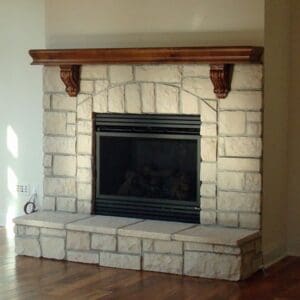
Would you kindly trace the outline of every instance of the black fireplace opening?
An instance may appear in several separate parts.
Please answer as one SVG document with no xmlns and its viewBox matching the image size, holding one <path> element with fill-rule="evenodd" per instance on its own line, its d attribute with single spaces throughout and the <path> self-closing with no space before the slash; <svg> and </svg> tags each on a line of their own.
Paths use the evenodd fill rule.
<svg viewBox="0 0 300 300">
<path fill-rule="evenodd" d="M 95 165 L 94 191 L 94 214 L 165 220 L 198 223 L 200 222 L 200 181 L 199 177 L 200 171 L 200 116 L 190 115 L 150 115 L 122 114 L 103 114 L 95 113 L 94 117 L 95 139 L 94 159 Z"/>
</svg>

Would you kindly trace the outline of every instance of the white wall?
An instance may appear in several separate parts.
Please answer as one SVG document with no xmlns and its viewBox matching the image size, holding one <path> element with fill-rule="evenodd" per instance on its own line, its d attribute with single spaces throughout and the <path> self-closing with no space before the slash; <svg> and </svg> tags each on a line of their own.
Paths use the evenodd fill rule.
<svg viewBox="0 0 300 300">
<path fill-rule="evenodd" d="M 44 11 L 44 0 L 0 0 L 0 34 L 1 38 L 0 55 L 0 110 L 1 114 L 0 123 L 0 225 L 5 225 L 16 215 L 21 214 L 26 198 L 14 193 L 15 181 L 21 184 L 29 184 L 41 189 L 42 171 L 42 68 L 29 66 L 31 60 L 28 54 L 29 48 L 45 48 Z"/>
<path fill-rule="evenodd" d="M 46 32 L 47 36 L 46 43 L 48 48 L 62 48 L 70 47 L 74 48 L 95 47 L 131 47 L 154 46 L 177 46 L 226 45 L 263 45 L 264 33 L 264 0 L 156 0 L 59 0 L 46 0 Z"/>
</svg>

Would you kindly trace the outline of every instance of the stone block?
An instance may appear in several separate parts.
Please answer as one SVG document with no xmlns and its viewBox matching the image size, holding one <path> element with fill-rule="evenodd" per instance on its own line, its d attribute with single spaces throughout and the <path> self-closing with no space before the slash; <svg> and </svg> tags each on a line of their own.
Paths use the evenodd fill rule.
<svg viewBox="0 0 300 300">
<path fill-rule="evenodd" d="M 44 94 L 43 97 L 43 109 L 46 110 L 50 110 L 51 108 L 51 95 L 49 94 Z"/>
<path fill-rule="evenodd" d="M 52 97 L 52 110 L 67 111 L 75 112 L 76 110 L 76 98 L 69 97 L 68 95 L 53 94 Z M 60 75 L 59 77 L 59 81 L 62 82 L 60 78 Z"/>
<path fill-rule="evenodd" d="M 80 83 L 80 93 L 91 94 L 94 92 L 94 81 L 88 80 L 81 80 Z"/>
<path fill-rule="evenodd" d="M 118 83 L 123 83 L 134 80 L 133 79 L 133 73 L 132 66 L 124 65 L 113 65 L 109 66 L 109 71 L 110 79 L 111 83 L 115 84 Z"/>
<path fill-rule="evenodd" d="M 46 167 L 52 167 L 52 155 L 50 155 L 44 154 L 43 161 L 43 166 Z"/>
<path fill-rule="evenodd" d="M 76 250 L 89 250 L 90 248 L 90 234 L 86 232 L 70 231 L 68 231 L 67 234 L 67 249 Z"/>
<path fill-rule="evenodd" d="M 102 266 L 118 268 L 126 269 L 141 270 L 141 257 L 140 255 L 126 254 L 114 253 L 104 252 L 100 252 L 100 266 Z"/>
<path fill-rule="evenodd" d="M 91 200 L 88 201 L 84 200 L 82 201 L 78 200 L 77 203 L 77 211 L 78 213 L 89 214 L 91 213 Z"/>
<path fill-rule="evenodd" d="M 105 91 L 102 91 L 98 94 L 94 96 L 93 101 L 93 111 L 99 113 L 103 113 L 108 111 L 108 95 L 107 90 L 103 90 Z"/>
<path fill-rule="evenodd" d="M 54 211 L 55 209 L 55 197 L 48 197 L 46 195 L 43 199 L 42 206 L 43 210 L 50 210 Z"/>
<path fill-rule="evenodd" d="M 186 77 L 200 77 L 209 78 L 210 76 L 210 66 L 206 64 L 192 64 L 188 65 L 184 65 L 183 68 L 183 76 Z"/>
<path fill-rule="evenodd" d="M 260 112 L 247 112 L 247 122 L 258 122 L 258 123 L 262 121 L 262 113 Z"/>
<path fill-rule="evenodd" d="M 203 99 L 216 99 L 216 96 L 213 91 L 213 86 L 211 80 L 208 78 L 190 77 L 188 77 L 183 79 L 183 89 Z"/>
<path fill-rule="evenodd" d="M 92 264 L 98 264 L 99 262 L 99 254 L 98 252 L 94 252 L 88 251 L 90 252 L 84 251 L 69 251 L 71 250 L 67 251 L 67 260 L 70 261 L 83 263 Z"/>
<path fill-rule="evenodd" d="M 209 252 L 213 252 L 213 245 L 211 244 L 196 243 L 190 242 L 186 242 L 185 241 L 184 246 L 185 251 L 194 251 Z"/>
<path fill-rule="evenodd" d="M 203 183 L 201 185 L 200 191 L 201 197 L 215 197 L 216 195 L 216 186 L 215 184 Z"/>
<path fill-rule="evenodd" d="M 74 124 L 67 124 L 66 133 L 68 136 L 75 136 L 76 134 L 76 125 Z"/>
<path fill-rule="evenodd" d="M 158 253 L 175 254 L 182 254 L 183 252 L 183 246 L 182 242 L 174 241 L 170 241 L 154 240 L 154 251 Z"/>
<path fill-rule="evenodd" d="M 262 180 L 261 178 L 261 174 L 257 173 L 246 173 L 245 178 L 245 190 L 247 191 L 256 192 L 260 192 L 261 190 L 261 184 Z"/>
<path fill-rule="evenodd" d="M 210 198 L 202 197 L 202 194 L 201 197 L 201 201 L 200 203 L 201 209 L 206 210 L 215 210 L 216 208 L 216 198 Z"/>
<path fill-rule="evenodd" d="M 221 111 L 219 114 L 219 133 L 223 135 L 243 135 L 246 131 L 246 116 L 245 112 L 237 111 Z"/>
<path fill-rule="evenodd" d="M 66 114 L 63 112 L 45 112 L 44 115 L 43 123 L 44 127 L 44 134 L 53 134 L 62 135 L 66 134 L 66 123 L 67 119 L 66 118 Z"/>
<path fill-rule="evenodd" d="M 41 234 L 47 236 L 48 236 L 65 237 L 66 235 L 66 230 L 53 229 L 49 228 L 41 228 Z"/>
<path fill-rule="evenodd" d="M 75 198 L 57 197 L 57 201 L 56 203 L 57 209 L 58 211 L 69 212 L 76 212 L 76 200 Z"/>
<path fill-rule="evenodd" d="M 92 249 L 94 249 L 106 251 L 116 251 L 116 244 L 117 246 L 116 236 L 112 235 L 100 234 L 92 234 L 92 241 L 91 245 Z"/>
<path fill-rule="evenodd" d="M 38 227 L 26 226 L 25 229 L 25 234 L 28 236 L 39 236 L 40 232 L 40 229 Z"/>
<path fill-rule="evenodd" d="M 152 83 L 142 83 L 141 86 L 142 103 L 142 107 L 143 113 L 154 113 L 155 111 L 155 101 L 154 88 L 154 84 Z"/>
<path fill-rule="evenodd" d="M 67 115 L 67 123 L 70 124 L 75 124 L 76 122 L 76 113 L 72 112 L 68 112 Z"/>
<path fill-rule="evenodd" d="M 76 139 L 73 137 L 59 137 L 45 136 L 44 139 L 43 143 L 44 141 L 43 147 L 44 153 L 51 153 L 70 154 L 75 154 L 75 143 Z"/>
<path fill-rule="evenodd" d="M 84 79 L 103 79 L 107 78 L 107 65 L 82 65 L 81 70 L 81 78 Z"/>
<path fill-rule="evenodd" d="M 95 83 L 95 89 L 96 93 L 102 92 L 106 90 L 108 88 L 109 84 L 108 80 L 96 80 Z"/>
<path fill-rule="evenodd" d="M 258 111 L 261 110 L 262 106 L 262 92 L 258 91 L 231 91 L 228 95 L 225 101 L 220 101 L 219 104 L 219 108 L 222 110 L 254 110 Z"/>
<path fill-rule="evenodd" d="M 77 105 L 77 118 L 80 119 L 87 120 L 91 120 L 92 116 L 92 99 L 90 96 L 83 101 Z"/>
<path fill-rule="evenodd" d="M 84 169 L 78 168 L 77 171 L 77 181 L 80 182 L 85 182 L 90 183 L 92 180 L 92 173 L 90 169 L 82 168 Z"/>
<path fill-rule="evenodd" d="M 238 171 L 259 171 L 260 169 L 260 161 L 259 159 L 249 158 L 251 159 L 245 158 L 235 158 L 219 157 L 218 160 L 218 166 L 219 170 Z"/>
<path fill-rule="evenodd" d="M 91 168 L 91 156 L 87 155 L 78 155 L 77 158 L 77 166 L 80 168 Z"/>
<path fill-rule="evenodd" d="M 201 118 L 202 122 L 217 122 L 217 113 L 216 102 L 214 101 L 210 101 L 204 100 L 206 101 L 201 101 L 200 108 L 201 114 Z"/>
<path fill-rule="evenodd" d="M 135 78 L 137 81 L 154 82 L 177 83 L 180 82 L 181 78 L 181 73 L 180 75 L 179 69 L 177 65 L 143 65 L 139 66 L 135 66 Z"/>
<path fill-rule="evenodd" d="M 183 114 L 199 114 L 200 100 L 195 96 L 191 94 L 184 91 L 181 91 L 181 109 Z"/>
<path fill-rule="evenodd" d="M 92 137 L 88 135 L 82 135 L 82 134 L 77 136 L 77 150 L 78 154 L 91 154 L 92 150 Z"/>
<path fill-rule="evenodd" d="M 142 243 L 143 252 L 153 252 L 154 250 L 154 240 L 150 239 L 144 239 L 143 238 Z"/>
<path fill-rule="evenodd" d="M 200 212 L 200 216 L 201 224 L 209 225 L 216 224 L 216 212 L 214 211 L 207 211 L 203 210 Z"/>
<path fill-rule="evenodd" d="M 259 212 L 260 210 L 260 194 L 258 193 L 251 193 L 231 192 L 219 191 L 218 196 L 218 209 L 228 211 L 250 212 Z"/>
<path fill-rule="evenodd" d="M 85 200 L 91 200 L 92 194 L 92 187 L 90 183 L 77 183 L 77 195 L 78 199 Z"/>
<path fill-rule="evenodd" d="M 212 161 L 212 162 L 216 161 L 217 149 L 217 139 L 215 138 L 204 138 L 204 136 L 201 140 L 201 157 L 203 161 Z"/>
<path fill-rule="evenodd" d="M 65 91 L 65 87 L 60 77 L 60 71 L 59 67 L 44 67 L 43 78 L 43 88 L 44 92 L 63 92 Z"/>
<path fill-rule="evenodd" d="M 209 163 L 203 162 L 201 163 L 200 174 L 200 180 L 204 182 L 215 182 L 216 180 L 216 163 Z"/>
<path fill-rule="evenodd" d="M 239 256 L 227 255 L 214 253 L 192 252 L 186 251 L 184 255 L 184 274 L 186 275 L 210 278 L 223 279 L 236 281 L 240 279 L 241 273 L 241 257 Z"/>
<path fill-rule="evenodd" d="M 143 270 L 150 271 L 169 273 L 178 274 L 182 274 L 183 262 L 183 257 L 180 255 L 159 254 L 157 253 L 144 253 L 143 262 Z"/>
<path fill-rule="evenodd" d="M 247 135 L 251 136 L 255 136 L 259 137 L 261 136 L 262 128 L 261 124 L 257 123 L 247 123 L 246 130 Z"/>
<path fill-rule="evenodd" d="M 65 258 L 65 240 L 64 238 L 45 236 L 41 236 L 40 241 L 41 239 L 42 256 L 46 258 L 55 259 L 61 260 Z"/>
<path fill-rule="evenodd" d="M 234 212 L 217 212 L 217 224 L 224 226 L 231 227 L 238 227 L 238 213 Z"/>
<path fill-rule="evenodd" d="M 75 179 L 71 178 L 57 178 L 45 177 L 44 180 L 44 193 L 45 195 L 64 196 L 75 196 L 76 192 L 75 187 Z"/>
<path fill-rule="evenodd" d="M 161 84 L 157 84 L 156 87 L 156 100 L 157 112 L 160 113 L 178 113 L 179 105 L 179 91 L 177 87 L 166 85 Z"/>
<path fill-rule="evenodd" d="M 200 132 L 201 136 L 210 136 L 215 137 L 217 134 L 217 129 L 216 124 L 202 123 L 201 125 Z"/>
<path fill-rule="evenodd" d="M 85 134 L 89 135 L 92 134 L 92 123 L 91 121 L 83 120 L 79 120 L 77 123 L 77 132 L 80 134 Z"/>
<path fill-rule="evenodd" d="M 259 229 L 261 226 L 261 219 L 260 214 L 254 213 L 240 213 L 239 216 L 240 227 L 244 228 L 255 229 Z"/>
<path fill-rule="evenodd" d="M 241 248 L 237 247 L 232 247 L 220 245 L 214 245 L 214 252 L 222 254 L 234 254 L 236 255 L 241 254 Z"/>
<path fill-rule="evenodd" d="M 108 90 L 108 111 L 110 112 L 123 113 L 124 111 L 124 86 L 117 86 Z"/>
<path fill-rule="evenodd" d="M 41 250 L 39 242 L 37 238 L 25 237 L 17 237 L 19 236 L 15 237 L 15 251 L 17 255 L 23 255 L 27 256 L 40 257 L 41 255 Z"/>
<path fill-rule="evenodd" d="M 129 113 L 141 113 L 141 95 L 140 86 L 137 84 L 127 84 L 125 88 L 125 97 L 126 101 L 125 102 L 126 106 L 125 110 Z"/>
<path fill-rule="evenodd" d="M 76 172 L 76 156 L 68 156 L 64 155 L 64 156 L 59 155 L 55 155 L 54 158 L 53 169 L 53 173 L 54 175 L 65 176 L 71 176 L 69 177 L 75 176 Z"/>
<path fill-rule="evenodd" d="M 141 253 L 142 244 L 141 239 L 133 237 L 127 237 L 119 236 L 118 239 L 118 250 L 119 252 L 128 253 L 134 253 L 138 254 Z"/>
<path fill-rule="evenodd" d="M 234 90 L 250 90 L 252 89 L 257 90 L 261 90 L 263 81 L 262 79 L 263 77 L 263 72 L 262 65 L 258 64 L 235 64 L 232 78 L 231 89 Z"/>
<path fill-rule="evenodd" d="M 261 157 L 262 151 L 262 142 L 260 138 L 248 137 L 226 137 L 225 139 L 224 137 L 225 145 L 225 150 L 226 156 L 243 157 L 250 157 L 257 158 Z"/>
<path fill-rule="evenodd" d="M 244 189 L 245 181 L 245 177 L 244 173 L 238 172 L 233 172 L 221 171 L 223 172 L 218 172 L 217 184 L 219 189 L 226 190 L 238 190 L 242 191 Z"/>
</svg>

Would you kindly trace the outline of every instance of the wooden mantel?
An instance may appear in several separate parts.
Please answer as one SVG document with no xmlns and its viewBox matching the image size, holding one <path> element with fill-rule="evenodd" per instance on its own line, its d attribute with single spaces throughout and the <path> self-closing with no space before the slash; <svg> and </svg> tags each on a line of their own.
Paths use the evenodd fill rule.
<svg viewBox="0 0 300 300">
<path fill-rule="evenodd" d="M 162 48 L 123 48 L 101 49 L 62 49 L 40 50 L 30 50 L 29 53 L 33 60 L 32 65 L 59 66 L 61 71 L 60 75 L 62 80 L 66 86 L 66 92 L 73 97 L 79 93 L 80 87 L 80 66 L 86 64 L 148 64 L 152 63 L 173 64 L 183 63 L 187 64 L 192 63 L 203 63 L 210 64 L 210 77 L 212 81 L 215 93 L 218 98 L 225 98 L 230 90 L 232 66 L 237 63 L 260 63 L 263 51 L 263 47 L 241 46 L 236 46 L 232 47 L 192 47 Z"/>
</svg>

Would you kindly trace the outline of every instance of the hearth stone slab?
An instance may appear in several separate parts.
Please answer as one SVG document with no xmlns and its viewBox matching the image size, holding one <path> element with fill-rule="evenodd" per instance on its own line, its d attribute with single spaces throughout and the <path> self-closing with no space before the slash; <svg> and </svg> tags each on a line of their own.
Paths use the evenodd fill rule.
<svg viewBox="0 0 300 300">
<path fill-rule="evenodd" d="M 74 222 L 73 223 L 67 224 L 66 228 L 72 230 L 77 230 L 97 233 L 108 234 L 116 234 L 119 227 L 120 228 L 129 225 L 144 221 L 142 219 L 128 218 L 109 216 L 98 216 L 90 217 L 85 219 Z"/>
<path fill-rule="evenodd" d="M 173 235 L 173 239 L 176 240 L 188 242 L 194 242 L 208 244 L 212 244 L 232 246 L 238 246 L 249 241 L 259 237 L 259 232 L 257 231 L 241 229 L 230 228 L 216 227 L 211 227 L 199 225 L 189 229 L 180 232 Z"/>
<path fill-rule="evenodd" d="M 18 217 L 13 220 L 15 224 L 19 225 L 23 225 L 41 227 L 57 229 L 64 229 L 66 225 L 68 223 L 87 218 L 89 217 L 89 215 L 79 214 L 64 213 L 56 212 L 43 211 L 41 212 L 35 213 L 28 215 Z"/>
<path fill-rule="evenodd" d="M 249 277 L 261 267 L 261 247 L 259 231 L 216 227 L 210 227 L 201 225 L 171 222 L 100 216 L 94 216 L 66 213 L 41 212 L 21 217 L 15 219 L 16 227 L 16 254 L 22 255 L 97 264 L 101 266 L 150 271 L 180 274 L 191 276 L 231 280 L 235 281 Z"/>
<path fill-rule="evenodd" d="M 127 236 L 144 238 L 164 240 L 171 240 L 171 236 L 175 233 L 195 226 L 195 224 L 182 223 L 176 222 L 157 221 L 151 220 L 146 220 L 146 221 L 131 225 L 118 230 L 118 234 L 123 236 Z"/>
</svg>

